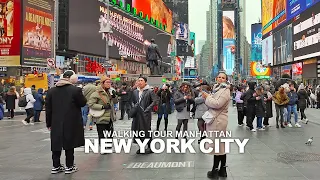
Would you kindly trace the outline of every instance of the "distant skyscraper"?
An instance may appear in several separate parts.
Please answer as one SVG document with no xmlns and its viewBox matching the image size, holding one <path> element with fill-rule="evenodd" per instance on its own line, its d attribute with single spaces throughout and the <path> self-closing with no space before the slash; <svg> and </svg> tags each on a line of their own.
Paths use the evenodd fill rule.
<svg viewBox="0 0 320 180">
<path fill-rule="evenodd" d="M 204 40 L 199 40 L 198 43 L 198 48 L 196 49 L 196 53 L 200 53 L 202 49 L 205 44 L 206 41 Z"/>
</svg>

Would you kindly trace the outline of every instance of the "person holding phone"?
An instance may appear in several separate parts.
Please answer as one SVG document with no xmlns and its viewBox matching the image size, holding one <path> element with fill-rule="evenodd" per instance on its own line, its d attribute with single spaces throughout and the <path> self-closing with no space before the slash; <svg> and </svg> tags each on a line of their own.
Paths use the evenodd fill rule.
<svg viewBox="0 0 320 180">
<path fill-rule="evenodd" d="M 217 83 L 213 89 L 214 94 L 209 94 L 202 91 L 202 96 L 205 100 L 205 104 L 208 106 L 209 110 L 208 110 L 214 117 L 210 122 L 206 122 L 206 131 L 210 133 L 211 132 L 226 132 L 228 124 L 228 110 L 231 97 L 230 96 L 230 87 L 227 83 L 228 79 L 226 72 L 220 72 L 216 79 Z M 211 143 L 213 144 L 206 144 L 206 148 L 212 147 L 214 149 L 210 153 L 214 155 L 214 160 L 212 170 L 207 173 L 207 178 L 218 179 L 220 175 L 220 177 L 227 177 L 226 164 L 226 155 L 224 143 L 219 143 L 219 151 L 217 154 L 215 151 L 215 143 Z M 211 137 L 207 137 L 215 142 L 218 137 L 213 133 Z M 220 169 L 219 167 L 220 164 Z"/>
<path fill-rule="evenodd" d="M 192 91 L 191 90 L 191 85 L 187 82 L 183 82 L 180 87 L 180 88 L 174 95 L 174 100 L 175 106 L 176 106 L 178 123 L 176 127 L 176 131 L 179 132 L 181 129 L 182 123 L 183 125 L 183 130 L 184 132 L 187 131 L 188 126 L 188 121 L 190 117 L 190 110 L 191 110 L 190 106 L 194 101 L 194 96 Z M 178 136 L 175 137 L 178 138 Z"/>
<path fill-rule="evenodd" d="M 158 90 L 157 95 L 160 99 L 158 105 L 158 114 L 157 127 L 157 131 L 159 131 L 160 124 L 163 116 L 164 116 L 165 124 L 165 129 L 163 130 L 167 131 L 168 123 L 168 115 L 170 111 L 171 106 L 170 105 L 171 96 L 172 96 L 170 91 L 169 90 L 169 85 L 164 84 L 160 90 Z"/>
</svg>

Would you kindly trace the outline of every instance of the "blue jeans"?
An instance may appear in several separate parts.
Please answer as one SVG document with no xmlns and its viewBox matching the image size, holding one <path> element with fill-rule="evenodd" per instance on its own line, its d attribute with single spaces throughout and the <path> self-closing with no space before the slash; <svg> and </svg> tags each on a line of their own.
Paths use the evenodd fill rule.
<svg viewBox="0 0 320 180">
<path fill-rule="evenodd" d="M 85 106 L 81 108 L 83 121 L 83 126 L 86 126 L 88 119 L 89 109 L 88 105 L 85 105 Z M 91 120 L 90 122 L 90 126 L 93 124 Z"/>
<path fill-rule="evenodd" d="M 162 117 L 163 115 L 166 120 L 168 118 L 168 114 L 166 104 L 163 104 L 159 107 L 158 112 L 158 119 L 162 119 Z"/>
<path fill-rule="evenodd" d="M 263 127 L 262 122 L 263 117 L 257 117 L 257 128 L 259 129 Z"/>
<path fill-rule="evenodd" d="M 288 105 L 287 108 L 288 112 L 287 117 L 287 122 L 290 123 L 291 123 L 291 112 L 293 112 L 294 116 L 295 123 L 299 122 L 298 121 L 297 104 L 296 106 L 296 104 L 294 105 Z"/>
</svg>

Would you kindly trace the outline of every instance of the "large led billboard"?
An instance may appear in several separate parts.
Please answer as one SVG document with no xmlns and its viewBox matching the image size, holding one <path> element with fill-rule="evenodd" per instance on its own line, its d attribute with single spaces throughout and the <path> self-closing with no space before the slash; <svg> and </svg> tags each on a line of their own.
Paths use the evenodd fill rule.
<svg viewBox="0 0 320 180">
<path fill-rule="evenodd" d="M 51 28 L 51 23 L 54 18 L 54 0 L 44 0 L 39 1 L 35 0 L 25 0 L 23 7 L 23 34 L 22 57 L 22 65 L 29 66 L 40 66 L 47 67 L 47 58 L 51 58 L 51 43 L 52 39 Z"/>
<path fill-rule="evenodd" d="M 278 64 L 288 63 L 293 61 L 292 48 L 293 48 L 292 37 L 292 24 L 290 24 L 280 30 L 274 34 L 273 35 L 273 43 L 274 65 L 280 65 Z"/>
<path fill-rule="evenodd" d="M 235 64 L 235 34 L 234 15 L 234 11 L 223 11 L 223 58 L 224 56 L 222 66 L 225 71 L 226 71 L 227 75 L 232 75 Z"/>
<path fill-rule="evenodd" d="M 315 57 L 320 55 L 320 50 L 319 45 L 320 47 L 320 3 L 306 11 L 296 18 L 296 21 L 293 22 L 293 34 L 294 48 L 293 53 L 294 59 L 295 61 Z"/>
<path fill-rule="evenodd" d="M 262 64 L 265 65 L 269 65 L 269 63 L 272 67 L 273 63 L 273 37 L 272 35 L 262 40 Z"/>
<path fill-rule="evenodd" d="M 262 27 L 261 23 L 256 23 L 258 24 L 252 24 L 251 27 L 251 60 L 254 61 L 261 61 L 262 59 Z"/>
<path fill-rule="evenodd" d="M 166 6 L 162 0 L 98 0 L 107 4 L 107 1 L 109 1 L 113 7 L 120 9 L 125 12 L 142 20 L 145 22 L 150 24 L 160 29 L 169 32 L 167 33 L 172 33 L 173 25 L 173 15 L 172 11 L 168 8 Z"/>
<path fill-rule="evenodd" d="M 290 20 L 312 6 L 319 2 L 320 2 L 320 0 L 262 0 L 262 31 L 263 35 L 264 35 L 276 28 L 280 25 Z"/>
<path fill-rule="evenodd" d="M 112 44 L 112 45 L 109 49 L 109 54 L 110 58 L 120 59 L 120 52 L 125 52 L 129 60 L 145 62 L 145 53 L 146 49 L 149 44 L 151 39 L 154 38 L 159 47 L 161 55 L 166 58 L 168 46 L 171 36 L 165 34 L 160 30 L 151 25 L 146 23 L 119 9 L 111 6 L 110 9 L 110 20 L 112 31 L 113 31 L 108 37 Z M 101 56 L 105 56 L 106 52 L 106 40 L 101 37 L 105 36 L 99 33 L 100 27 L 100 23 L 105 19 L 107 11 L 107 6 L 98 0 L 86 1 L 88 0 L 69 0 L 69 50 L 72 50 L 80 52 L 93 54 Z M 91 13 L 83 13 L 83 9 L 87 9 L 85 10 Z"/>
<path fill-rule="evenodd" d="M 0 41 L 1 39 L 0 48 L 0 66 L 19 66 L 20 64 L 20 29 L 21 11 L 20 9 L 21 5 L 21 1 L 19 0 L 0 0 L 0 34 L 1 36 Z"/>
</svg>

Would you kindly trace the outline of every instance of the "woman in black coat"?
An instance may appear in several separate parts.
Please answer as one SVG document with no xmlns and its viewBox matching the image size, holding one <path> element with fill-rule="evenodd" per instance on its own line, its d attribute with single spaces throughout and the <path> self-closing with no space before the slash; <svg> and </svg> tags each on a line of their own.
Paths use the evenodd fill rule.
<svg viewBox="0 0 320 180">
<path fill-rule="evenodd" d="M 265 101 L 266 109 L 266 113 L 264 118 L 263 125 L 267 127 L 269 126 L 269 118 L 272 118 L 273 116 L 272 99 L 272 95 L 270 91 L 270 86 L 267 85 L 263 88 L 265 89 L 264 93 Z"/>
<path fill-rule="evenodd" d="M 171 113 L 169 113 L 171 110 L 170 101 L 172 96 L 170 91 L 168 85 L 163 85 L 163 86 L 159 91 L 158 89 L 157 95 L 159 99 L 160 97 L 158 104 L 158 114 L 157 127 L 157 131 L 159 131 L 159 127 L 162 119 L 162 116 L 164 116 L 165 124 L 165 131 L 167 131 L 168 121 L 168 115 Z"/>
<path fill-rule="evenodd" d="M 305 114 L 305 112 L 304 112 L 307 107 L 308 95 L 307 91 L 306 91 L 304 86 L 302 84 L 302 86 L 300 85 L 298 92 L 298 103 L 300 110 L 301 116 L 301 120 L 305 120 L 306 124 L 308 123 L 308 120 Z"/>
<path fill-rule="evenodd" d="M 9 91 L 9 92 L 6 93 L 5 98 L 6 105 L 6 109 L 8 109 L 8 115 L 9 117 L 7 118 L 14 118 L 14 112 L 17 96 L 15 91 L 15 87 L 11 87 Z"/>
</svg>

